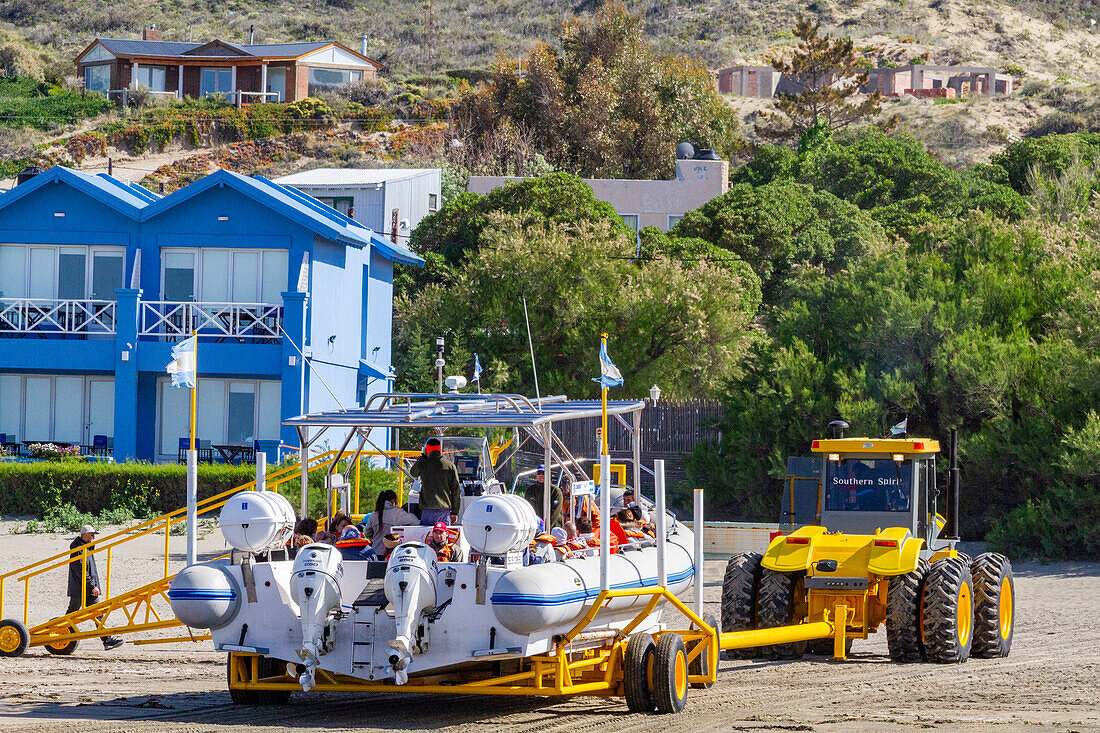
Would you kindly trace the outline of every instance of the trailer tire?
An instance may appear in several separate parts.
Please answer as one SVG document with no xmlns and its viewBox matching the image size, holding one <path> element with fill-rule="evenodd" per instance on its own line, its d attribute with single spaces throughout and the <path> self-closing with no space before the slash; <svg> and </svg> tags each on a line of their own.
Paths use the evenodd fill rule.
<svg viewBox="0 0 1100 733">
<path fill-rule="evenodd" d="M 628 711 L 636 713 L 650 713 L 655 710 L 656 704 L 653 691 L 655 644 L 651 636 L 646 633 L 636 633 L 629 638 L 624 654 L 624 689 Z"/>
<path fill-rule="evenodd" d="M 835 643 L 833 639 L 817 639 L 807 642 L 807 652 L 812 655 L 833 657 L 834 653 Z M 845 639 L 845 655 L 850 654 L 852 648 L 853 640 L 850 636 Z"/>
<path fill-rule="evenodd" d="M 782 572 L 764 569 L 762 574 L 758 594 L 756 612 L 759 629 L 792 625 L 804 621 L 795 609 L 804 601 L 804 572 Z M 802 641 L 761 647 L 761 655 L 770 659 L 799 659 L 805 654 L 807 642 Z"/>
<path fill-rule="evenodd" d="M 3 619 L 0 623 L 0 657 L 19 657 L 25 652 L 29 645 L 30 641 L 29 631 L 23 623 L 13 619 Z"/>
<path fill-rule="evenodd" d="M 699 655 L 694 658 L 690 663 L 689 672 L 693 675 L 708 675 L 710 670 L 710 650 L 709 646 L 704 646 Z M 720 635 L 722 631 L 719 620 L 714 614 L 708 614 L 702 619 Z M 695 689 L 709 689 L 714 683 L 695 682 L 690 685 Z"/>
<path fill-rule="evenodd" d="M 761 553 L 750 552 L 733 555 L 727 563 L 722 588 L 721 619 L 722 629 L 726 631 L 751 630 L 757 628 L 756 611 L 756 601 L 762 570 L 761 563 L 762 557 Z M 759 656 L 759 648 L 745 648 L 726 651 L 727 658 L 738 659 L 749 659 Z"/>
<path fill-rule="evenodd" d="M 47 652 L 51 654 L 64 656 L 73 654 L 78 645 L 78 640 L 74 639 L 66 642 L 55 644 L 48 643 L 44 645 Z M 76 628 L 70 625 L 65 633 L 76 633 Z"/>
<path fill-rule="evenodd" d="M 976 658 L 992 658 L 1007 657 L 1010 651 L 1014 627 L 1015 593 L 1012 567 L 1008 558 L 998 553 L 985 553 L 976 557 L 970 565 L 975 601 L 973 641 L 971 652 Z"/>
<path fill-rule="evenodd" d="M 960 558 L 949 558 L 938 561 L 932 565 L 926 577 L 922 595 L 922 624 L 925 649 L 929 661 L 940 663 L 964 663 L 969 657 L 973 640 L 974 622 L 974 593 L 969 566 Z"/>
<path fill-rule="evenodd" d="M 248 704 L 257 704 L 256 691 L 250 690 L 234 689 L 230 684 L 232 677 L 233 654 L 228 652 L 226 662 L 226 674 L 227 686 L 232 702 L 237 705 Z"/>
<path fill-rule="evenodd" d="M 688 686 L 688 668 L 686 648 L 682 639 L 677 633 L 669 632 L 659 636 L 656 645 L 653 668 L 654 694 L 657 712 L 664 714 L 681 712 L 685 708 Z"/>
<path fill-rule="evenodd" d="M 891 659 L 898 662 L 919 662 L 925 660 L 926 654 L 922 638 L 921 601 L 924 584 L 930 567 L 927 560 L 920 559 L 916 568 L 907 574 L 890 577 L 887 593 L 887 612 L 885 621 L 889 654 Z"/>
<path fill-rule="evenodd" d="M 290 698 L 290 691 L 278 690 L 257 690 L 255 694 L 255 703 L 259 705 L 282 705 L 287 704 Z M 277 659 L 262 656 L 259 663 L 259 674 L 261 678 L 280 676 L 285 673 L 286 663 Z"/>
</svg>

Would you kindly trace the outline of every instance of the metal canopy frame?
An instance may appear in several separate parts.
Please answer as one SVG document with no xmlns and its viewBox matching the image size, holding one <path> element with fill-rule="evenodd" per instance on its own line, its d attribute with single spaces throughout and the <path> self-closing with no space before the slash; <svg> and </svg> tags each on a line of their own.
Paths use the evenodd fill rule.
<svg viewBox="0 0 1100 733">
<path fill-rule="evenodd" d="M 564 394 L 533 399 L 517 394 L 481 394 L 389 393 L 374 394 L 362 409 L 311 413 L 283 420 L 282 425 L 297 429 L 302 452 L 303 467 L 310 447 L 331 429 L 350 431 L 342 443 L 345 449 L 355 435 L 360 436 L 359 451 L 366 443 L 377 449 L 369 437 L 370 430 L 377 428 L 393 429 L 396 433 L 404 428 L 441 429 L 509 428 L 535 438 L 544 450 L 544 464 L 569 463 L 586 479 L 587 475 L 553 430 L 553 423 L 601 417 L 602 405 L 600 400 L 570 400 Z M 616 418 L 630 434 L 634 461 L 634 488 L 640 484 L 640 415 L 646 404 L 639 400 L 607 401 L 607 414 Z M 545 472 L 543 518 L 546 527 L 550 525 L 550 472 Z M 301 513 L 306 516 L 308 477 L 303 468 L 301 480 Z M 337 458 L 328 469 L 330 476 L 335 469 Z M 633 419 L 630 423 L 622 417 L 633 413 Z M 311 429 L 318 429 L 313 436 L 309 435 Z M 398 470 L 405 470 L 397 461 Z"/>
</svg>

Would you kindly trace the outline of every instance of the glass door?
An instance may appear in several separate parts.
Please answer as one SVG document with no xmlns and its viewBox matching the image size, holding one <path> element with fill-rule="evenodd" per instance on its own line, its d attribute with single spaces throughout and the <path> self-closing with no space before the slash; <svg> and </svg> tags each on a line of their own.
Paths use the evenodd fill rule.
<svg viewBox="0 0 1100 733">
<path fill-rule="evenodd" d="M 194 302 L 196 288 L 195 251 L 175 251 L 165 250 L 163 256 L 163 278 L 162 299 L 171 302 Z"/>
<path fill-rule="evenodd" d="M 267 73 L 267 85 L 266 92 L 278 94 L 278 98 L 274 101 L 282 102 L 286 101 L 286 67 L 269 67 Z M 273 101 L 269 98 L 263 101 Z"/>
<path fill-rule="evenodd" d="M 115 290 L 125 287 L 124 265 L 125 253 L 120 250 L 100 250 L 92 249 L 92 267 L 90 287 L 90 297 L 95 300 L 112 301 L 116 299 Z"/>
<path fill-rule="evenodd" d="M 88 417 L 86 428 L 85 445 L 94 445 L 95 436 L 105 436 L 108 440 L 108 446 L 112 445 L 114 433 L 114 381 L 109 379 L 89 379 L 88 386 L 86 413 Z"/>
</svg>

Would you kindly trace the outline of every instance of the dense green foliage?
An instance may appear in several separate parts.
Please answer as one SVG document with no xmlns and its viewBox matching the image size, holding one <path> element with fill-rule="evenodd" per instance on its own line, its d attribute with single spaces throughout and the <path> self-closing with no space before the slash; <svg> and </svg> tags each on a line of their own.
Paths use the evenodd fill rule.
<svg viewBox="0 0 1100 733">
<path fill-rule="evenodd" d="M 1056 134 L 1026 139 L 1012 144 L 1003 152 L 993 157 L 993 163 L 1006 171 L 1009 182 L 1014 189 L 1022 193 L 1030 193 L 1032 188 L 1029 174 L 1034 167 L 1043 176 L 1049 177 L 1061 175 L 1075 162 L 1094 163 L 1100 161 L 1100 133 L 1073 133 L 1061 135 Z"/>
<path fill-rule="evenodd" d="M 61 124 L 74 124 L 112 109 L 114 105 L 101 94 L 64 90 L 56 85 L 25 77 L 0 77 L 0 127 L 32 127 L 44 130 L 52 129 Z"/>
<path fill-rule="evenodd" d="M 562 24 L 559 50 L 540 43 L 529 53 L 522 70 L 512 61 L 499 60 L 492 81 L 462 96 L 457 112 L 467 140 L 481 146 L 484 139 L 530 137 L 538 151 L 554 166 L 586 175 L 607 178 L 657 178 L 672 174 L 676 144 L 686 139 L 729 156 L 738 146 L 736 114 L 718 95 L 706 66 L 688 57 L 661 55 L 644 33 L 642 17 L 630 14 L 620 1 L 603 3 L 591 20 L 576 18 Z"/>
</svg>

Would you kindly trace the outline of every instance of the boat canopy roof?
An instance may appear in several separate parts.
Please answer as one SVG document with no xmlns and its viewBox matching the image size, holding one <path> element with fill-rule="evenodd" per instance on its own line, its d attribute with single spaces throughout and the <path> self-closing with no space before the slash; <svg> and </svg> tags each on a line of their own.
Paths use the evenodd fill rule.
<svg viewBox="0 0 1100 733">
<path fill-rule="evenodd" d="M 320 427 L 343 428 L 427 428 L 532 427 L 559 422 L 596 417 L 602 415 L 602 403 L 598 400 L 571 400 L 563 395 L 532 399 L 518 394 L 461 394 L 382 393 L 371 396 L 364 408 L 344 411 L 330 411 L 306 414 L 284 420 L 283 425 L 299 428 Z M 607 415 L 621 415 L 643 410 L 646 403 L 636 400 L 608 400 Z"/>
</svg>

